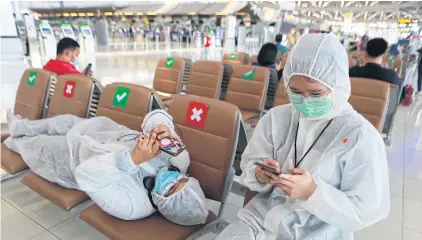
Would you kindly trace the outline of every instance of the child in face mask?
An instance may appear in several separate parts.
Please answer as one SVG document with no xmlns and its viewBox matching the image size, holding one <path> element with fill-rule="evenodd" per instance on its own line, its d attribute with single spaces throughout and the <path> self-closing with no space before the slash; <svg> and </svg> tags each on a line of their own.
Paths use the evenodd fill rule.
<svg viewBox="0 0 422 240">
<path fill-rule="evenodd" d="M 144 180 L 144 184 L 149 193 L 150 199 L 160 213 L 169 220 L 177 224 L 184 225 L 196 225 L 205 223 L 209 212 L 207 208 L 204 194 L 198 181 L 194 178 L 181 173 L 176 167 L 163 167 L 158 173 L 155 178 L 155 186 L 149 182 Z"/>
</svg>

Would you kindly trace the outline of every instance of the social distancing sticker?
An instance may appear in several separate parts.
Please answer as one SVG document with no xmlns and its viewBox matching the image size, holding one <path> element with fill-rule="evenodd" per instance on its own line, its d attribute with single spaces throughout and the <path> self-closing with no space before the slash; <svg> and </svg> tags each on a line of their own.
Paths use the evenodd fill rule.
<svg viewBox="0 0 422 240">
<path fill-rule="evenodd" d="M 30 74 L 29 75 L 27 81 L 28 86 L 34 86 L 36 81 L 37 73 L 37 72 L 32 71 L 28 73 Z"/>
<path fill-rule="evenodd" d="M 65 84 L 63 91 L 63 95 L 68 98 L 73 98 L 73 96 L 76 86 L 76 82 L 74 81 L 67 81 Z"/>
<path fill-rule="evenodd" d="M 119 87 L 116 87 L 115 94 L 114 93 L 113 101 L 112 105 L 118 107 L 122 108 L 126 108 L 127 106 L 128 99 L 130 95 L 130 91 L 131 92 L 129 88 L 121 86 L 117 86 Z"/>
<path fill-rule="evenodd" d="M 198 128 L 204 128 L 206 122 L 208 111 L 208 107 L 206 104 L 197 102 L 190 102 L 187 111 L 185 119 L 185 124 L 191 126 Z"/>
<path fill-rule="evenodd" d="M 236 60 L 236 54 L 232 53 L 231 55 L 230 53 L 229 60 Z"/>
<path fill-rule="evenodd" d="M 253 80 L 255 76 L 256 70 L 254 69 L 255 70 L 251 70 L 243 74 L 242 78 L 245 80 Z"/>
<path fill-rule="evenodd" d="M 166 60 L 165 64 L 166 68 L 173 68 L 174 63 L 175 59 L 171 57 L 168 57 Z"/>
</svg>

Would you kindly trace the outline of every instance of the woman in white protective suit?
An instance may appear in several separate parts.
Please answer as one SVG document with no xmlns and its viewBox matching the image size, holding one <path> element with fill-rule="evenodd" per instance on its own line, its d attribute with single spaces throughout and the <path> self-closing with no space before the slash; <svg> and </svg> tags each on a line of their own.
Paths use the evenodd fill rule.
<svg viewBox="0 0 422 240">
<path fill-rule="evenodd" d="M 302 37 L 291 51 L 283 74 L 284 82 L 291 104 L 277 107 L 270 110 L 259 122 L 242 157 L 241 166 L 242 170 L 241 183 L 251 190 L 259 192 L 238 214 L 238 221 L 228 226 L 216 239 L 265 239 L 326 240 L 353 239 L 353 232 L 366 227 L 388 216 L 390 204 L 388 169 L 385 147 L 379 132 L 348 103 L 351 90 L 348 72 L 348 59 L 346 51 L 336 37 L 331 34 L 309 34 Z M 257 160 L 280 170 L 281 174 L 274 174 L 254 165 Z"/>
</svg>

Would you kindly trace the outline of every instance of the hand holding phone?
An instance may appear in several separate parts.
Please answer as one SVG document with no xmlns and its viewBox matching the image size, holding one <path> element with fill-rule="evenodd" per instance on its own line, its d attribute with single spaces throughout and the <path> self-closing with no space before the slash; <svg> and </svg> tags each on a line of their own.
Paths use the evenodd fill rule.
<svg viewBox="0 0 422 240">
<path fill-rule="evenodd" d="M 85 69 L 84 75 L 91 75 L 90 72 L 91 72 L 92 64 L 93 63 L 89 63 Z"/>
<path fill-rule="evenodd" d="M 278 175 L 279 174 L 281 174 L 281 172 L 279 168 L 274 166 L 264 164 L 264 163 L 258 161 L 254 163 L 256 164 L 254 165 L 261 167 L 263 169 L 271 172 Z"/>
<path fill-rule="evenodd" d="M 254 163 L 256 167 L 255 173 L 256 179 L 257 177 L 258 182 L 268 184 L 275 184 L 278 182 L 279 176 L 281 172 L 280 170 L 280 166 L 278 162 L 272 159 L 266 159 L 262 162 L 263 161 L 258 161 Z"/>
<path fill-rule="evenodd" d="M 184 143 L 173 138 L 164 138 L 160 140 L 160 143 L 159 148 L 163 151 L 173 156 L 177 156 L 178 155 L 186 149 L 186 146 L 183 144 Z"/>
</svg>

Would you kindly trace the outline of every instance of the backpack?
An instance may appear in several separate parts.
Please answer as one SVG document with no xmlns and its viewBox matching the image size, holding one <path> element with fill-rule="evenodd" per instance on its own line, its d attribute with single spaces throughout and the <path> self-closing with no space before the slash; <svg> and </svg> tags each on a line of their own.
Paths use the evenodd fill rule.
<svg viewBox="0 0 422 240">
<path fill-rule="evenodd" d="M 401 104 L 408 106 L 409 105 L 412 103 L 414 90 L 411 84 L 406 84 L 408 85 L 404 86 L 403 91 L 401 97 Z"/>
</svg>

